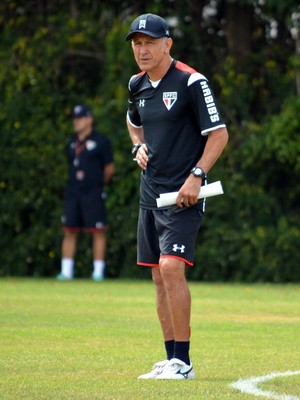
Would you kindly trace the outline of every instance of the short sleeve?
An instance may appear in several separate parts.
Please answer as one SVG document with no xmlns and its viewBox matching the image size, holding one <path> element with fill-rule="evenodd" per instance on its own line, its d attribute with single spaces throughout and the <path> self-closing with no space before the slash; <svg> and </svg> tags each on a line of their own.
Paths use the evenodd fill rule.
<svg viewBox="0 0 300 400">
<path fill-rule="evenodd" d="M 130 80 L 128 86 L 128 106 L 127 117 L 129 121 L 133 126 L 137 127 L 141 127 L 142 125 L 139 113 L 135 103 L 133 94 L 131 86 L 132 82 L 135 77 L 135 74 Z"/>
<path fill-rule="evenodd" d="M 209 132 L 226 126 L 223 120 L 221 115 L 213 92 L 209 85 L 208 81 L 202 74 L 196 73 L 192 74 L 188 82 L 188 86 L 190 93 L 191 97 L 192 107 L 196 116 L 197 121 L 202 135 L 207 135 Z"/>
</svg>

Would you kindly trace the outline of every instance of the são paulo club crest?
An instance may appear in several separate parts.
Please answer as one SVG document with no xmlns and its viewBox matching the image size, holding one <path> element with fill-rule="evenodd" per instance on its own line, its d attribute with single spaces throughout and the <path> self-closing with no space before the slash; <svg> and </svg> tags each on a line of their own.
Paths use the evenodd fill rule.
<svg viewBox="0 0 300 400">
<path fill-rule="evenodd" d="M 97 146 L 97 142 L 96 142 L 92 140 L 87 140 L 86 145 L 87 150 L 91 151 L 92 150 L 96 148 Z"/>
<path fill-rule="evenodd" d="M 173 106 L 177 99 L 177 92 L 163 92 L 163 101 L 167 109 L 170 110 L 172 106 Z"/>
</svg>

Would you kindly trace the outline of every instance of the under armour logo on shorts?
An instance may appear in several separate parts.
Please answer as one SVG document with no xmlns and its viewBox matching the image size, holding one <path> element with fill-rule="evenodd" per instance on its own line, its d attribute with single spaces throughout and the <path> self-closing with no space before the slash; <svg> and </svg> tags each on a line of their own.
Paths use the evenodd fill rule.
<svg viewBox="0 0 300 400">
<path fill-rule="evenodd" d="M 179 249 L 181 253 L 184 253 L 185 247 L 184 245 L 180 246 L 179 246 L 176 244 L 174 244 L 173 247 L 173 251 L 176 252 L 177 252 Z"/>
</svg>

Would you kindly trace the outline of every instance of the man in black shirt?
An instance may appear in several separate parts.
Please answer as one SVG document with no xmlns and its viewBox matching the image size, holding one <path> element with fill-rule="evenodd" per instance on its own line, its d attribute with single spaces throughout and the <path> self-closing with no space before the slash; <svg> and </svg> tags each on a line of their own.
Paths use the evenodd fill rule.
<svg viewBox="0 0 300 400">
<path fill-rule="evenodd" d="M 105 231 L 107 227 L 106 211 L 104 201 L 103 186 L 111 181 L 114 171 L 113 155 L 110 142 L 106 137 L 96 132 L 93 128 L 93 117 L 91 109 L 84 105 L 79 105 L 74 108 L 73 114 L 74 134 L 67 147 L 67 154 L 69 170 L 69 176 L 65 192 L 64 213 L 62 219 L 64 230 L 64 237 L 62 245 L 62 255 L 61 272 L 57 277 L 58 280 L 69 280 L 73 278 L 74 268 L 74 258 L 76 250 L 78 234 L 81 229 L 85 229 L 91 233 L 93 238 L 93 252 L 94 260 L 92 279 L 97 282 L 103 280 L 104 275 L 105 263 L 106 238 Z"/>
<path fill-rule="evenodd" d="M 129 103 L 127 115 L 127 125 L 133 144 L 133 152 L 138 165 L 141 169 L 140 200 L 140 210 L 138 226 L 138 265 L 152 267 L 152 277 L 156 286 L 157 300 L 157 310 L 163 334 L 167 356 L 166 360 L 156 363 L 152 371 L 139 377 L 143 379 L 195 379 L 194 367 L 189 357 L 191 300 L 189 290 L 185 276 L 185 267 L 193 265 L 196 239 L 204 210 L 204 202 L 197 199 L 202 185 L 206 184 L 206 175 L 220 156 L 228 140 L 228 134 L 207 79 L 202 75 L 182 62 L 173 60 L 170 54 L 172 43 L 166 21 L 157 15 L 144 14 L 134 20 L 126 40 L 131 40 L 133 54 L 141 72 L 131 77 L 129 84 Z M 176 206 L 157 209 L 156 200 L 160 193 L 179 191 Z"/>
</svg>

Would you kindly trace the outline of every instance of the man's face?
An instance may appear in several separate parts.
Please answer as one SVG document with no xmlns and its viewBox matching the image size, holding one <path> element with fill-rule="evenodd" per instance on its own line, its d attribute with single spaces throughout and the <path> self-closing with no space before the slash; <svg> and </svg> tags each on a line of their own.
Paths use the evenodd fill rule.
<svg viewBox="0 0 300 400">
<path fill-rule="evenodd" d="M 92 126 L 92 118 L 89 116 L 85 116 L 87 117 L 82 117 L 74 118 L 73 121 L 74 130 L 76 133 L 80 133 L 83 132 L 88 129 Z"/>
<path fill-rule="evenodd" d="M 134 34 L 132 41 L 132 47 L 135 59 L 139 67 L 143 71 L 150 72 L 154 70 L 160 66 L 165 56 L 168 52 L 170 48 L 170 40 L 166 38 L 155 39 L 149 36 L 142 34 Z"/>
</svg>

